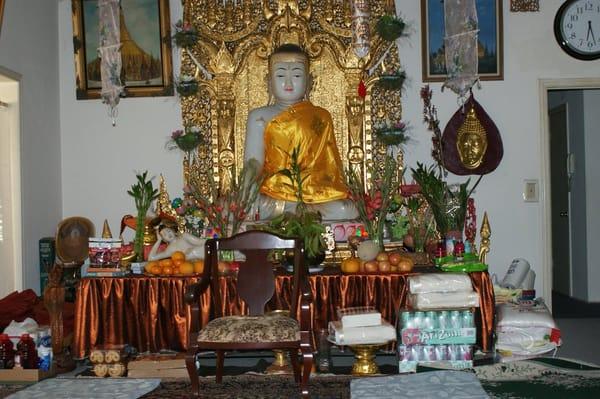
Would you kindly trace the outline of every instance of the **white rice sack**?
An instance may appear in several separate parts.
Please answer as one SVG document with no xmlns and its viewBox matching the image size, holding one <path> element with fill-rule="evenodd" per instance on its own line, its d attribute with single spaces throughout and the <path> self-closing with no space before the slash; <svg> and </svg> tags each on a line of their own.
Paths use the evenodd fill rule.
<svg viewBox="0 0 600 399">
<path fill-rule="evenodd" d="M 528 301 L 526 304 L 510 303 L 501 304 L 497 306 L 497 327 L 519 327 L 523 328 L 528 327 L 545 327 L 551 329 L 557 327 L 548 309 L 543 302 L 538 302 Z"/>
<path fill-rule="evenodd" d="M 409 289 L 410 293 L 417 294 L 436 292 L 469 292 L 473 290 L 470 277 L 465 273 L 428 273 L 409 277 Z"/>
<path fill-rule="evenodd" d="M 440 293 L 434 292 L 418 294 L 409 294 L 409 300 L 412 308 L 420 310 L 437 309 L 451 309 L 456 308 L 479 307 L 479 296 L 475 291 L 471 290 L 471 292 L 446 292 Z"/>
</svg>

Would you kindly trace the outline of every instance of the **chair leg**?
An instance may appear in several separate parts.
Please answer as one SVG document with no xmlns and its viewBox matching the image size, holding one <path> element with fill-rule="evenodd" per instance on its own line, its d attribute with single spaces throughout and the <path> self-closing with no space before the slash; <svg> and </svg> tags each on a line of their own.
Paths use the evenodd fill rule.
<svg viewBox="0 0 600 399">
<path fill-rule="evenodd" d="M 223 375 L 224 359 L 224 351 L 222 350 L 217 350 L 216 353 L 217 357 L 216 362 L 216 382 L 221 384 Z"/>
<path fill-rule="evenodd" d="M 309 379 L 313 364 L 313 354 L 312 349 L 309 345 L 303 346 L 301 345 L 302 356 L 303 366 L 303 370 L 301 384 L 301 393 L 303 398 L 310 398 L 309 391 Z"/>
<path fill-rule="evenodd" d="M 199 381 L 198 372 L 196 366 L 196 348 L 190 348 L 186 355 L 185 360 L 186 366 L 190 379 L 192 387 L 192 391 L 195 396 L 199 396 Z"/>
<path fill-rule="evenodd" d="M 290 359 L 292 366 L 294 374 L 294 378 L 296 383 L 300 383 L 301 381 L 301 374 L 300 365 L 298 359 L 298 348 L 294 348 L 289 350 Z"/>
</svg>

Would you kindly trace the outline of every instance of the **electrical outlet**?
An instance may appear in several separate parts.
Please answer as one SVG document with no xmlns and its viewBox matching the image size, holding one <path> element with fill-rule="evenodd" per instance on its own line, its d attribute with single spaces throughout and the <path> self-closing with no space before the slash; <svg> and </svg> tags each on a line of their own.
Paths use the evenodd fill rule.
<svg viewBox="0 0 600 399">
<path fill-rule="evenodd" d="M 524 185 L 523 198 L 525 202 L 539 202 L 539 183 L 537 179 L 524 179 Z"/>
</svg>

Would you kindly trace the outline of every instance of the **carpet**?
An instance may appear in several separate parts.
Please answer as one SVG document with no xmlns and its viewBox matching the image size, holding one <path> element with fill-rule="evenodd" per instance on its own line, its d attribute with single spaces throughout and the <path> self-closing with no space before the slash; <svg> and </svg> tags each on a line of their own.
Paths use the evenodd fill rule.
<svg viewBox="0 0 600 399">
<path fill-rule="evenodd" d="M 81 399 L 91 398 L 100 399 L 136 399 L 156 389 L 160 383 L 160 379 L 130 379 L 70 378 L 52 378 L 40 382 L 15 393 L 7 397 L 7 399 L 41 399 L 58 398 Z"/>
</svg>

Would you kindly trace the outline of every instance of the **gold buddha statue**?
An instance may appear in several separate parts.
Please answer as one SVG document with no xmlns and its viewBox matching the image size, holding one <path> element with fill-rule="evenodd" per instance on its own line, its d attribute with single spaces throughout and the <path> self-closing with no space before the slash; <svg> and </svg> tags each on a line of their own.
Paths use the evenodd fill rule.
<svg viewBox="0 0 600 399">
<path fill-rule="evenodd" d="M 308 56 L 298 45 L 284 44 L 275 50 L 269 58 L 269 83 L 270 97 L 274 100 L 273 104 L 251 110 L 248 115 L 244 157 L 245 162 L 255 159 L 260 164 L 266 177 L 260 189 L 259 212 L 261 219 L 269 219 L 277 216 L 285 211 L 293 211 L 297 203 L 296 191 L 287 177 L 278 172 L 290 167 L 291 155 L 295 148 L 299 149 L 298 162 L 305 178 L 303 185 L 303 200 L 311 208 L 320 212 L 324 220 L 356 219 L 357 213 L 354 204 L 346 198 L 348 192 L 343 175 L 343 166 L 336 143 L 331 115 L 328 111 L 312 104 L 307 100 L 310 84 Z"/>
<path fill-rule="evenodd" d="M 487 151 L 488 142 L 485 129 L 477 117 L 474 107 L 470 107 L 465 122 L 458 130 L 456 144 L 457 150 L 461 163 L 468 169 L 474 169 L 480 166 Z"/>
</svg>

